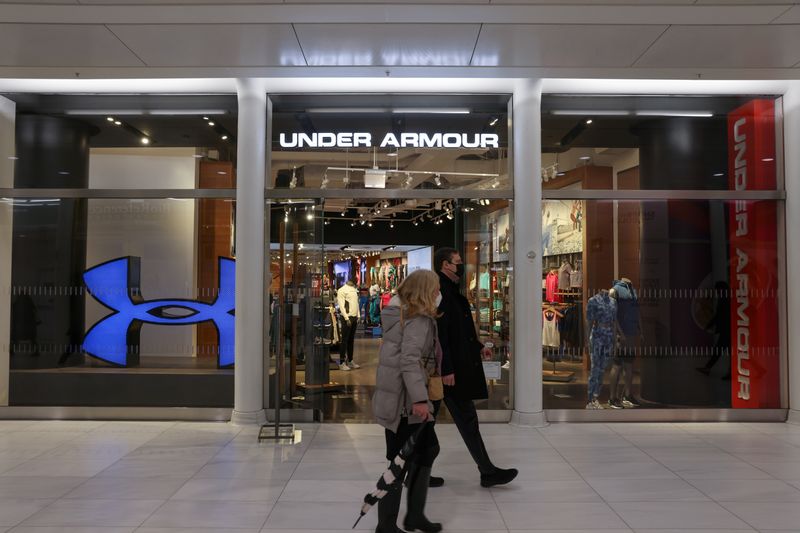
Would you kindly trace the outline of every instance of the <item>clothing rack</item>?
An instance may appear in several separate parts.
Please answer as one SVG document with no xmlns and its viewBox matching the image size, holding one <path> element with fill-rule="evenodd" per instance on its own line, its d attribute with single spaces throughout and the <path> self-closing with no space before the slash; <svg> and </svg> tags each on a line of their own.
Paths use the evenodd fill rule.
<svg viewBox="0 0 800 533">
<path fill-rule="evenodd" d="M 572 371 L 557 369 L 557 363 L 558 357 L 552 357 L 552 369 L 543 369 L 543 381 L 556 382 L 571 382 L 576 374 Z M 579 304 L 571 303 L 552 303 L 542 302 L 542 313 L 550 310 L 558 313 L 559 317 L 553 320 L 559 320 L 565 318 L 561 311 L 574 307 Z M 564 340 L 559 338 L 559 347 L 547 347 L 553 350 L 557 350 L 559 357 L 564 347 Z"/>
</svg>

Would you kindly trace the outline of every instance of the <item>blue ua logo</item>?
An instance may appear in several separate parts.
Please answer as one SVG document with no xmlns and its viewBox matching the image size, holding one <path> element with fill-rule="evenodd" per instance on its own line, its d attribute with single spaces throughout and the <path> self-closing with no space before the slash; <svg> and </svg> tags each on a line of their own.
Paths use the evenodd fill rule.
<svg viewBox="0 0 800 533">
<path fill-rule="evenodd" d="M 143 323 L 173 326 L 188 325 L 211 321 L 218 331 L 218 365 L 222 367 L 234 364 L 235 309 L 235 260 L 219 257 L 219 294 L 213 303 L 181 299 L 161 299 L 145 301 L 140 294 L 140 257 L 123 257 L 96 266 L 86 271 L 83 276 L 85 284 L 93 297 L 114 312 L 94 324 L 84 337 L 83 350 L 89 355 L 118 366 L 133 366 L 138 364 L 139 332 Z M 167 312 L 174 309 L 182 310 L 181 314 Z"/>
</svg>

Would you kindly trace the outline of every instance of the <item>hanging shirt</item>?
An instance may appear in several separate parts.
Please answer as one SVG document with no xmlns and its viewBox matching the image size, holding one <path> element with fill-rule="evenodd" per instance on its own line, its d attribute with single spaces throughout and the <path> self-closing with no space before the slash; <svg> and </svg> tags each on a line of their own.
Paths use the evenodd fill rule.
<svg viewBox="0 0 800 533">
<path fill-rule="evenodd" d="M 558 286 L 558 274 L 555 272 L 551 272 L 547 275 L 546 282 L 546 300 L 549 302 L 560 302 L 560 296 L 556 294 Z"/>
<path fill-rule="evenodd" d="M 557 327 L 558 317 L 554 311 L 550 310 L 543 310 L 543 317 L 542 343 L 544 346 L 559 347 L 560 345 L 560 334 Z"/>
<path fill-rule="evenodd" d="M 564 262 L 559 269 L 558 276 L 558 289 L 562 291 L 570 289 L 570 278 L 573 271 L 571 266 L 568 262 Z"/>
<path fill-rule="evenodd" d="M 583 283 L 582 280 L 582 271 L 578 270 L 573 270 L 570 275 L 570 288 L 582 288 Z"/>
</svg>

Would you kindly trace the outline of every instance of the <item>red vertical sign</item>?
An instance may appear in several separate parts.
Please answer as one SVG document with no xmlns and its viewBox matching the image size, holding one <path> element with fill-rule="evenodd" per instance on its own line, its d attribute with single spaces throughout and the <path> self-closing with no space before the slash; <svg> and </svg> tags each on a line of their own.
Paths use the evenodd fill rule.
<svg viewBox="0 0 800 533">
<path fill-rule="evenodd" d="M 780 408 L 780 364 L 779 353 L 777 263 L 777 207 L 774 202 L 737 200 L 729 206 L 729 225 L 732 339 L 731 346 L 731 384 L 732 404 L 733 408 Z M 731 190 L 770 190 L 776 188 L 775 135 L 775 102 L 768 99 L 754 99 L 730 113 L 728 118 L 729 184 Z"/>
</svg>

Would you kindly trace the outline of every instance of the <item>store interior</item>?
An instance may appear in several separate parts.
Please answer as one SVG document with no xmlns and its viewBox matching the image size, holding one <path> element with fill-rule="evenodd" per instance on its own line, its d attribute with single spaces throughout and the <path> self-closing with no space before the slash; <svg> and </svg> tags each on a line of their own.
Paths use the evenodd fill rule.
<svg viewBox="0 0 800 533">
<path fill-rule="evenodd" d="M 509 386 L 511 366 L 510 339 L 510 210 L 508 201 L 482 199 L 470 200 L 331 200 L 316 202 L 272 202 L 270 256 L 271 353 L 281 355 L 284 361 L 282 387 L 283 407 L 314 409 L 316 418 L 329 421 L 366 421 L 371 419 L 371 400 L 381 339 L 381 312 L 408 274 L 420 268 L 431 269 L 435 248 L 447 246 L 460 248 L 467 270 L 465 288 L 482 340 L 493 346 L 493 358 L 484 362 L 485 371 L 490 375 L 490 399 L 479 402 L 483 409 L 506 409 L 509 404 Z M 338 294 L 350 279 L 359 302 L 351 363 L 347 354 L 348 325 L 341 307 L 351 308 Z"/>
</svg>

